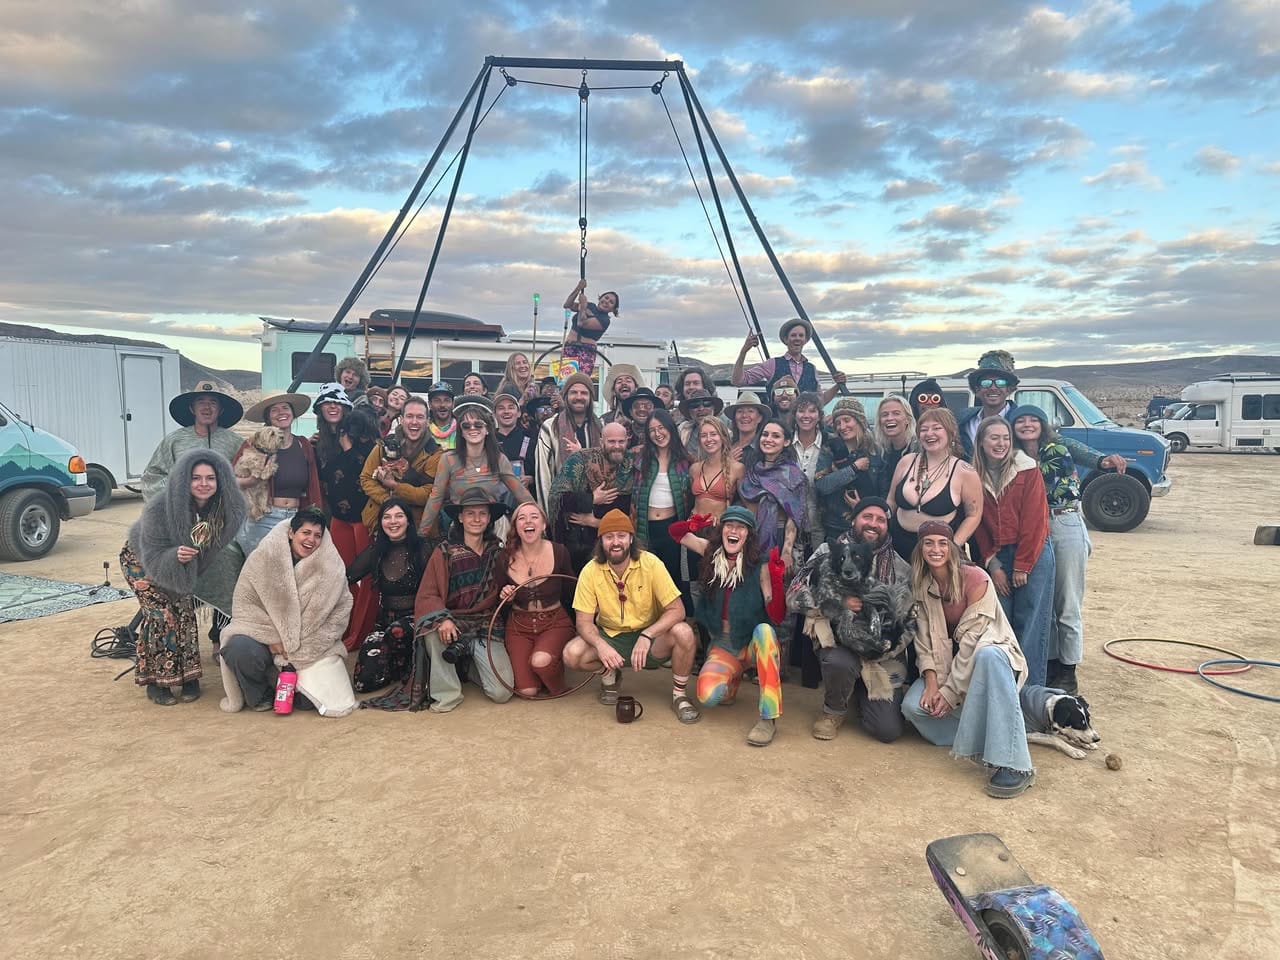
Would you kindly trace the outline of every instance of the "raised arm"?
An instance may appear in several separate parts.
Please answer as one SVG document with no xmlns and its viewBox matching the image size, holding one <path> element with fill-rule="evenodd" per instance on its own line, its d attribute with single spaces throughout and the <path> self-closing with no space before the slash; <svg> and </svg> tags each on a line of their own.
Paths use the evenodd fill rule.
<svg viewBox="0 0 1280 960">
<path fill-rule="evenodd" d="M 586 284 L 586 279 L 581 279 L 573 289 L 564 302 L 563 308 L 569 310 L 580 311 L 585 299 L 584 292 Z"/>
<path fill-rule="evenodd" d="M 747 335 L 736 360 L 731 376 L 731 383 L 735 386 L 743 386 L 746 382 L 744 371 L 744 364 L 747 353 L 759 345 L 759 336 L 753 332 Z"/>
</svg>

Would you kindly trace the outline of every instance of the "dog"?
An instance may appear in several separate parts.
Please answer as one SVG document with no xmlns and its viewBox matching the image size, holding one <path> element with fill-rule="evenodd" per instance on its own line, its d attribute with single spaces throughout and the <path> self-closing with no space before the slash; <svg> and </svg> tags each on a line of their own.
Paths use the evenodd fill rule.
<svg viewBox="0 0 1280 960">
<path fill-rule="evenodd" d="M 396 481 L 399 482 L 403 480 L 408 468 L 408 463 L 402 452 L 402 441 L 394 432 L 382 439 L 382 456 L 379 469 Z"/>
<path fill-rule="evenodd" d="M 251 520 L 259 519 L 269 511 L 268 482 L 276 473 L 278 467 L 277 453 L 285 440 L 285 432 L 279 427 L 265 426 L 254 432 L 234 467 L 235 477 L 250 478 L 260 481 L 242 489 L 248 505 L 248 515 Z"/>
<path fill-rule="evenodd" d="M 1042 725 L 1048 729 L 1037 731 L 1028 731 L 1026 736 L 1028 743 L 1051 747 L 1076 760 L 1085 759 L 1088 751 L 1096 750 L 1101 738 L 1092 727 L 1088 702 L 1080 695 L 1056 694 L 1049 697 L 1047 704 L 1047 716 Z"/>
<path fill-rule="evenodd" d="M 875 549 L 869 544 L 841 538 L 820 545 L 799 572 L 787 601 L 792 610 L 806 614 L 806 631 L 816 638 L 821 646 L 843 645 L 865 660 L 879 660 L 898 643 L 912 605 L 907 585 L 892 586 L 876 580 L 872 573 Z M 858 597 L 862 602 L 861 610 L 855 614 L 843 604 L 848 597 Z"/>
</svg>

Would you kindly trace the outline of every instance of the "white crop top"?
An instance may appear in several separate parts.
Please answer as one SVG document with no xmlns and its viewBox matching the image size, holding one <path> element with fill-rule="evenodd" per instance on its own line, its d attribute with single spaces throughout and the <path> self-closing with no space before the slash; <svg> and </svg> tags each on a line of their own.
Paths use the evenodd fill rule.
<svg viewBox="0 0 1280 960">
<path fill-rule="evenodd" d="M 668 475 L 664 472 L 659 472 L 653 481 L 650 492 L 648 506 L 654 508 L 673 508 L 675 505 Z"/>
</svg>

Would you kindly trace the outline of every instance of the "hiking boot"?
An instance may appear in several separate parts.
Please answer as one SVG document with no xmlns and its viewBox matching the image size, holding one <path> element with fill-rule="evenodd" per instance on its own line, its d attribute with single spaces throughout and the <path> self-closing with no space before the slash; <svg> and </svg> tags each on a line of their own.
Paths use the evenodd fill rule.
<svg viewBox="0 0 1280 960">
<path fill-rule="evenodd" d="M 179 699 L 183 702 L 192 702 L 198 699 L 201 695 L 201 689 L 199 680 L 197 679 L 183 683 Z"/>
<path fill-rule="evenodd" d="M 1034 782 L 1035 776 L 1033 771 L 1025 772 L 1017 771 L 1009 768 L 999 767 L 991 776 L 986 787 L 986 793 L 993 798 L 1007 799 L 1017 797 L 1026 791 Z"/>
<path fill-rule="evenodd" d="M 767 746 L 773 741 L 776 730 L 776 720 L 763 718 L 757 721 L 747 736 L 746 740 L 749 745 L 759 747 Z"/>
<path fill-rule="evenodd" d="M 158 705 L 165 706 L 175 705 L 178 702 L 171 692 L 167 687 L 162 687 L 156 684 L 148 684 L 146 688 L 146 695 L 152 702 Z"/>
<path fill-rule="evenodd" d="M 598 696 L 599 702 L 604 705 L 616 705 L 622 680 L 621 670 L 612 670 L 607 672 L 602 676 L 600 690 Z"/>
<path fill-rule="evenodd" d="M 837 714 L 823 713 L 814 723 L 812 727 L 812 736 L 817 740 L 829 741 L 834 739 L 845 720 L 845 714 Z"/>
<path fill-rule="evenodd" d="M 1073 696 L 1079 693 L 1075 664 L 1061 664 L 1057 677 L 1047 686 L 1055 687 Z"/>
<path fill-rule="evenodd" d="M 1055 687 L 1063 669 L 1063 665 L 1061 661 L 1055 658 L 1049 658 L 1046 664 L 1046 673 L 1045 686 L 1051 688 Z"/>
</svg>

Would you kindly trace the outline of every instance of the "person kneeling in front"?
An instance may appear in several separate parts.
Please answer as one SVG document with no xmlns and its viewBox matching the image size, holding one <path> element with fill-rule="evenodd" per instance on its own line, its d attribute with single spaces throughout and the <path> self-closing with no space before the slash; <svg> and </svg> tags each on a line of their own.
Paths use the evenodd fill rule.
<svg viewBox="0 0 1280 960">
<path fill-rule="evenodd" d="M 344 661 L 347 651 L 342 642 L 353 604 L 346 582 L 345 565 L 327 532 L 325 515 L 317 507 L 305 507 L 270 530 L 246 560 L 236 585 L 232 603 L 232 618 L 222 632 L 226 639 L 219 654 L 225 694 L 220 706 L 226 712 L 238 712 L 247 702 L 255 711 L 271 710 L 279 668 L 291 663 L 298 674 L 295 708 L 315 708 L 324 716 L 344 716 L 355 709 L 356 703 Z"/>
<path fill-rule="evenodd" d="M 578 635 L 566 646 L 563 656 L 567 667 L 590 672 L 605 668 L 599 699 L 604 704 L 616 704 L 624 666 L 629 661 L 634 670 L 643 670 L 651 657 L 657 662 L 671 657 L 673 676 L 672 710 L 683 724 L 698 722 L 701 712 L 686 691 L 694 660 L 695 642 L 693 631 L 686 623 L 682 596 L 661 560 L 636 546 L 634 525 L 626 514 L 615 508 L 601 519 L 593 555 L 579 576 L 574 602 Z"/>
</svg>

